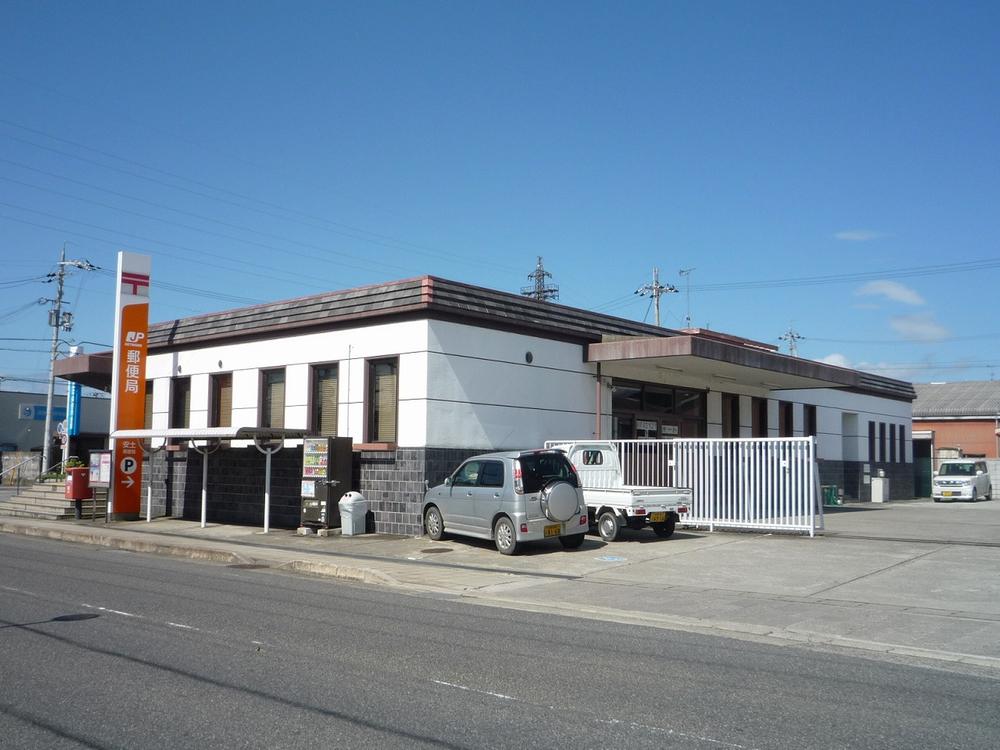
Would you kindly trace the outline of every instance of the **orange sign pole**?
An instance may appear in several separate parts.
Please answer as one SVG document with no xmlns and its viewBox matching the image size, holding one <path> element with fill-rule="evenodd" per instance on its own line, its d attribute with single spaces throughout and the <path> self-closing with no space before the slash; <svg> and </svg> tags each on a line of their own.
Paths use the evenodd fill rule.
<svg viewBox="0 0 1000 750">
<path fill-rule="evenodd" d="M 118 266 L 118 312 L 116 320 L 112 398 L 112 429 L 140 429 L 144 428 L 146 370 L 150 273 L 150 257 L 120 252 Z M 141 506 L 142 460 L 142 448 L 138 440 L 114 440 L 113 449 L 113 473 L 109 491 L 112 516 L 115 520 L 138 520 Z"/>
</svg>

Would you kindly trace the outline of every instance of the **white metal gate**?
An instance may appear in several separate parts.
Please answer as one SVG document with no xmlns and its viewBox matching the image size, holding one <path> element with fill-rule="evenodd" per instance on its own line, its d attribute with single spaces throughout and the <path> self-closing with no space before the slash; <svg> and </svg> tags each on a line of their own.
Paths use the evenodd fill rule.
<svg viewBox="0 0 1000 750">
<path fill-rule="evenodd" d="M 671 486 L 692 488 L 693 502 L 688 514 L 680 520 L 685 525 L 744 528 L 767 530 L 806 531 L 811 535 L 823 527 L 823 513 L 818 491 L 814 438 L 673 439 L 669 440 L 645 439 L 608 441 L 616 447 L 622 466 L 624 484 L 628 486 Z M 545 446 L 554 447 L 571 441 L 548 441 Z"/>
</svg>

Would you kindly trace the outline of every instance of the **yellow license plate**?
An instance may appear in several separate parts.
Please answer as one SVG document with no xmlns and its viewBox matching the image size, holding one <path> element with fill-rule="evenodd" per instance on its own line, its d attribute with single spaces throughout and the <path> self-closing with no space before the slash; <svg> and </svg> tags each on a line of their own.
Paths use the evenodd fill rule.
<svg viewBox="0 0 1000 750">
<path fill-rule="evenodd" d="M 951 496 L 956 493 L 954 493 L 951 491 L 943 491 L 942 494 L 944 496 Z"/>
<path fill-rule="evenodd" d="M 562 529 L 561 525 L 555 524 L 557 525 L 548 525 L 544 527 L 544 538 L 555 537 L 560 536 Z"/>
<path fill-rule="evenodd" d="M 661 522 L 665 522 L 667 516 L 666 512 L 654 512 L 649 515 L 649 520 L 654 523 Z"/>
</svg>

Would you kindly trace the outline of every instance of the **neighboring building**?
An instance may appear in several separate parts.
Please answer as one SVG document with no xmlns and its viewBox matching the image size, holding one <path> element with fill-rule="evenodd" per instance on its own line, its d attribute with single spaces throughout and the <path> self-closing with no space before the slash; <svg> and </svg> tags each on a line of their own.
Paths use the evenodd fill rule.
<svg viewBox="0 0 1000 750">
<path fill-rule="evenodd" d="M 0 451 L 41 451 L 43 446 L 46 411 L 46 393 L 0 391 Z M 81 399 L 80 424 L 80 435 L 71 441 L 71 451 L 84 453 L 91 449 L 104 447 L 107 438 L 109 422 L 110 399 L 85 397 Z M 66 417 L 66 397 L 57 395 L 53 401 L 52 431 L 56 431 L 57 424 Z"/>
<path fill-rule="evenodd" d="M 965 382 L 914 384 L 917 397 L 913 405 L 913 428 L 916 480 L 916 492 L 918 496 L 930 496 L 931 477 L 942 459 L 962 456 L 992 459 L 999 459 L 997 430 L 1000 426 L 1000 381 L 963 381 Z"/>
<path fill-rule="evenodd" d="M 822 483 L 839 484 L 849 497 L 868 498 L 868 478 L 880 469 L 892 478 L 893 497 L 911 497 L 913 472 L 910 434 L 912 389 L 909 383 L 784 355 L 771 346 L 705 330 L 676 331 L 428 276 L 160 323 L 150 327 L 146 424 L 152 427 L 263 426 L 307 429 L 316 434 L 352 436 L 356 454 L 356 485 L 372 503 L 379 532 L 418 534 L 424 481 L 439 482 L 462 458 L 477 452 L 540 446 L 545 440 L 570 438 L 816 436 Z M 214 520 L 260 522 L 258 465 L 254 450 L 235 443 L 211 459 L 210 514 Z M 153 461 L 154 494 L 161 513 L 189 516 L 201 482 L 185 482 L 202 460 L 192 452 L 175 451 Z M 301 451 L 290 444 L 275 475 L 272 524 L 293 526 L 297 522 Z M 59 375 L 91 385 L 110 379 L 108 356 L 60 362 Z"/>
</svg>

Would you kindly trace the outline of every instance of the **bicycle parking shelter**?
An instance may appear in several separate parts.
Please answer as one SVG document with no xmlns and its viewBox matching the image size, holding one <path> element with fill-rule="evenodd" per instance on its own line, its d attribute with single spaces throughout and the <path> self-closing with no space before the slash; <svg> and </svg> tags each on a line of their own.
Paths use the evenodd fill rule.
<svg viewBox="0 0 1000 750">
<path fill-rule="evenodd" d="M 190 448 L 202 455 L 201 528 L 207 527 L 207 501 L 208 457 L 220 448 L 223 442 L 237 440 L 251 441 L 256 449 L 265 455 L 264 511 L 263 531 L 268 534 L 270 526 L 271 456 L 282 448 L 286 440 L 300 440 L 307 434 L 306 430 L 296 429 L 253 427 L 211 427 L 203 428 L 134 429 L 112 431 L 110 435 L 111 440 L 137 440 L 142 444 L 144 453 L 157 450 L 172 442 L 187 441 Z M 147 500 L 147 522 L 151 516 L 151 500 Z M 160 441 L 160 445 L 155 448 L 151 447 L 154 441 Z M 151 442 L 149 448 L 144 444 L 147 440 Z M 147 480 L 152 483 L 152 476 Z"/>
</svg>

